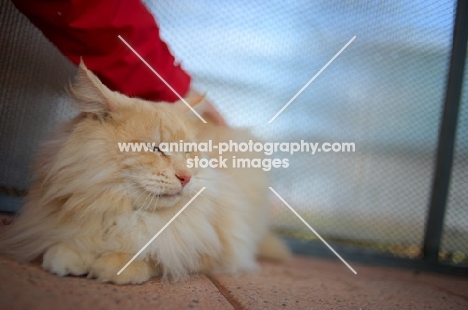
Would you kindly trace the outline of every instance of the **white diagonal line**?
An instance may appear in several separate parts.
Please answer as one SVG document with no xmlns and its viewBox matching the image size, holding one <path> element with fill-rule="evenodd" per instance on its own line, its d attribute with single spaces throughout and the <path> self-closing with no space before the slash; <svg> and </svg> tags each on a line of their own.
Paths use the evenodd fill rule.
<svg viewBox="0 0 468 310">
<path fill-rule="evenodd" d="M 158 233 L 136 254 L 134 256 L 117 274 L 118 275 L 124 271 L 129 265 L 131 263 L 152 243 L 172 222 L 173 221 L 187 208 L 190 204 L 206 187 L 203 187 L 195 196 L 190 199 L 182 209 L 178 211 L 166 225 L 160 229 Z"/>
<path fill-rule="evenodd" d="M 304 220 L 287 202 L 271 187 L 268 188 L 288 207 L 305 225 L 323 242 L 340 260 L 355 274 L 357 274 L 357 272 L 339 255 L 322 237 Z"/>
<path fill-rule="evenodd" d="M 151 67 L 145 60 L 142 56 L 140 56 L 138 52 L 134 49 L 119 35 L 118 36 L 118 37 L 135 55 L 160 79 L 189 109 L 204 123 L 207 123 L 186 101 L 183 97 L 178 94 L 171 86 L 171 85 L 166 82 L 161 75 L 156 72 L 156 70 Z"/>
<path fill-rule="evenodd" d="M 277 113 L 268 123 L 270 123 L 274 121 L 279 115 L 281 113 L 306 89 L 334 60 L 353 42 L 356 37 L 355 35 L 334 57 L 308 82 L 308 83 L 304 85 L 296 95 L 290 99 L 288 103 L 279 111 Z"/>
</svg>

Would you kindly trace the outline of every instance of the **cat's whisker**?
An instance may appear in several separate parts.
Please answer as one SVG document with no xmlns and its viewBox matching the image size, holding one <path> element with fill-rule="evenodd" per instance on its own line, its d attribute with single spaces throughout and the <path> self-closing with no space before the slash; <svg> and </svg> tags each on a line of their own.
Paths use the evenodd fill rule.
<svg viewBox="0 0 468 310">
<path fill-rule="evenodd" d="M 145 207 L 144 212 L 147 212 L 148 210 L 151 206 L 153 200 L 155 196 L 155 194 L 151 193 L 151 200 L 149 202 Z"/>
<path fill-rule="evenodd" d="M 132 202 L 131 211 L 134 211 L 134 202 L 137 202 L 145 193 L 145 191 L 141 191 L 137 197 L 135 198 L 132 197 L 132 192 L 139 189 L 132 184 L 127 184 L 123 182 L 125 181 L 109 181 L 102 185 L 101 190 L 103 191 L 109 189 L 107 190 L 117 191 L 118 193 L 122 193 L 124 198 L 125 197 L 130 198 Z M 113 185 L 118 185 L 118 187 L 117 188 Z"/>
<path fill-rule="evenodd" d="M 129 191 L 128 196 L 131 198 L 132 202 L 138 202 L 142 196 L 146 193 L 145 191 L 137 187 L 136 187 L 132 190 L 133 185 L 130 185 L 130 184 L 126 186 L 127 190 Z M 137 195 L 139 196 L 133 197 L 132 193 L 138 190 L 142 191 Z"/>
<path fill-rule="evenodd" d="M 135 211 L 131 218 L 133 222 L 133 218 L 135 217 L 139 217 L 138 216 L 142 211 L 143 206 L 147 203 L 146 202 L 151 195 L 151 193 L 147 191 L 146 190 L 147 185 L 143 186 L 142 194 L 146 194 L 146 196 L 145 200 L 141 206 L 139 205 L 136 206 L 136 213 Z M 136 201 L 134 202 L 138 204 L 138 201 Z M 141 197 L 141 196 L 142 195 L 138 196 Z"/>
<path fill-rule="evenodd" d="M 149 204 L 144 207 L 143 212 L 147 212 L 149 208 L 153 209 L 150 211 L 154 211 L 157 207 L 158 203 L 161 198 L 162 197 L 153 193 L 151 193 L 152 197 L 152 198 Z M 160 192 L 162 188 L 162 184 L 161 183 L 157 183 L 157 187 L 155 191 L 157 193 L 159 193 Z M 156 197 L 156 201 L 155 201 L 153 206 L 152 204 L 152 200 L 153 202 L 154 197 Z"/>
<path fill-rule="evenodd" d="M 142 189 L 140 195 L 139 193 L 138 197 L 133 201 L 138 202 L 141 197 L 146 193 L 147 193 L 145 189 L 146 188 L 146 184 Z"/>
<path fill-rule="evenodd" d="M 155 203 L 155 208 L 156 208 L 160 199 L 160 197 L 159 195 Z M 161 190 L 162 186 L 163 185 L 159 184 L 158 187 L 157 191 L 159 192 Z"/>
</svg>

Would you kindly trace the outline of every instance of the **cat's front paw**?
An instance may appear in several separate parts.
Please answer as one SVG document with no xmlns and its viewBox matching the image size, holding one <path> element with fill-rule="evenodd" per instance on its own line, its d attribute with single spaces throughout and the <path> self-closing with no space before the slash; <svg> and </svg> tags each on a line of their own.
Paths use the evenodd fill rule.
<svg viewBox="0 0 468 310">
<path fill-rule="evenodd" d="M 72 245 L 64 243 L 59 243 L 47 249 L 43 257 L 43 261 L 42 268 L 48 271 L 59 276 L 64 276 L 69 274 L 74 275 L 83 275 L 87 274 L 92 261 L 93 261 L 93 256 L 88 253 L 81 252 Z"/>
<path fill-rule="evenodd" d="M 125 253 L 117 253 L 110 252 L 105 253 L 94 262 L 88 275 L 88 278 L 95 278 L 99 281 L 104 282 L 111 282 L 117 284 L 140 284 L 148 280 L 153 276 L 157 275 L 158 273 L 156 268 L 145 261 L 137 260 L 134 261 L 124 269 L 120 275 L 116 274 L 132 259 L 132 255 Z"/>
</svg>

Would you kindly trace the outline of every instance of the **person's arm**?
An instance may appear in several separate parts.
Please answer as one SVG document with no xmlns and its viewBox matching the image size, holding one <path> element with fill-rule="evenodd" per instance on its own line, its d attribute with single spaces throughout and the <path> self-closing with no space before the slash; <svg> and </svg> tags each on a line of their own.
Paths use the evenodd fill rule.
<svg viewBox="0 0 468 310">
<path fill-rule="evenodd" d="M 182 97 L 188 93 L 190 86 L 190 77 L 175 61 L 166 44 L 160 39 L 158 27 L 153 16 L 140 0 L 35 0 L 12 0 L 16 7 L 30 19 L 58 49 L 74 63 L 78 64 L 82 56 L 87 67 L 91 70 L 110 88 L 129 96 L 155 101 L 163 101 L 174 102 L 179 98 L 152 72 L 145 65 L 118 37 L 120 34 Z"/>
</svg>

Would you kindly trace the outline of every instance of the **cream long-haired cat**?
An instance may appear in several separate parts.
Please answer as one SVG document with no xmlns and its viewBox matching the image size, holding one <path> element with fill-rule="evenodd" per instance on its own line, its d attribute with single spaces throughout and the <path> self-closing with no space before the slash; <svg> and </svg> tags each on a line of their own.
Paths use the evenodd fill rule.
<svg viewBox="0 0 468 310">
<path fill-rule="evenodd" d="M 186 156 L 214 156 L 218 154 L 205 154 L 163 153 L 156 148 L 154 152 L 120 152 L 118 142 L 197 142 L 212 139 L 214 144 L 224 140 L 247 141 L 252 138 L 248 132 L 206 124 L 192 117 L 190 110 L 184 111 L 182 104 L 155 103 L 128 97 L 108 89 L 82 63 L 71 91 L 74 106 L 82 113 L 61 127 L 56 136 L 45 144 L 36 162 L 34 183 L 26 199 L 26 203 L 14 223 L 4 228 L 0 236 L 0 252 L 27 262 L 42 256 L 42 268 L 58 275 L 82 275 L 119 284 L 141 283 L 155 276 L 162 275 L 177 279 L 195 272 L 223 272 L 232 273 L 254 270 L 257 256 L 282 260 L 288 259 L 290 252 L 268 229 L 267 214 L 267 179 L 262 169 L 205 168 L 187 169 Z M 206 188 L 121 274 L 117 273 L 202 187 Z M 239 157 L 254 156 L 243 152 Z M 223 154 L 229 158 L 234 154 Z"/>
</svg>

